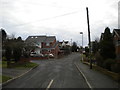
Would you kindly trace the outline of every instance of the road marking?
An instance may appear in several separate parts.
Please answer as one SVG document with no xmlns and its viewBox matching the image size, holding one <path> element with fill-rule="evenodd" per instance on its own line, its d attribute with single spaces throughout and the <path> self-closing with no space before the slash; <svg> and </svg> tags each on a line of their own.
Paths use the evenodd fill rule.
<svg viewBox="0 0 120 90">
<path fill-rule="evenodd" d="M 53 78 L 48 85 L 46 89 L 47 90 L 50 88 L 53 82 Z"/>
<path fill-rule="evenodd" d="M 84 74 L 79 68 L 77 65 L 77 64 L 74 63 L 78 70 L 82 75 L 86 82 L 89 87 L 90 89 L 91 87 L 91 90 L 92 90 L 92 87 L 91 85 Z"/>
<path fill-rule="evenodd" d="M 35 67 L 34 67 L 30 69 L 24 73 L 20 75 L 8 80 L 0 85 L 0 86 L 3 85 L 7 84 L 7 83 L 11 82 L 11 81 L 21 77 L 29 72 L 33 69 L 37 67 L 36 65 Z"/>
</svg>

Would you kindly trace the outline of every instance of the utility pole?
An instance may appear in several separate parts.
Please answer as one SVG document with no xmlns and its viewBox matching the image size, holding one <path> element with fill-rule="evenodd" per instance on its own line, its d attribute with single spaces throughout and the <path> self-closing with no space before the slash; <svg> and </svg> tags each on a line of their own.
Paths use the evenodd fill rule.
<svg viewBox="0 0 120 90">
<path fill-rule="evenodd" d="M 92 65 L 91 54 L 91 44 L 90 31 L 89 18 L 89 14 L 88 7 L 86 7 L 87 15 L 87 19 L 88 29 L 88 33 L 89 45 L 89 49 L 90 61 L 90 69 L 92 69 Z"/>
</svg>

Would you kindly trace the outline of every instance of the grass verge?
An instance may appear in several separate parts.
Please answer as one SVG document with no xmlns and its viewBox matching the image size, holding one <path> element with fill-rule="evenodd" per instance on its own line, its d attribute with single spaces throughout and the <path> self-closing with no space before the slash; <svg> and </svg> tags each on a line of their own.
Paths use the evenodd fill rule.
<svg viewBox="0 0 120 90">
<path fill-rule="evenodd" d="M 38 66 L 38 64 L 31 62 L 27 62 L 25 63 L 16 65 L 15 68 L 32 68 Z"/>
<path fill-rule="evenodd" d="M 11 64 L 11 68 L 32 68 L 36 66 L 38 66 L 38 64 L 31 62 L 26 62 L 20 63 L 16 63 L 12 61 Z M 0 68 L 7 68 L 7 61 L 0 61 Z"/>
<path fill-rule="evenodd" d="M 9 79 L 13 79 L 11 77 L 3 75 L 0 75 L 0 83 L 3 83 L 9 80 Z"/>
</svg>

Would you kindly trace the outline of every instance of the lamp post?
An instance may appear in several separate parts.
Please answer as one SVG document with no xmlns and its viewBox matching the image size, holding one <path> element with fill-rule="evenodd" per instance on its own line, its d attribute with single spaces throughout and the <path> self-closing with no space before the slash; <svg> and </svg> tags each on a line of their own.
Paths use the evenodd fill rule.
<svg viewBox="0 0 120 90">
<path fill-rule="evenodd" d="M 83 32 L 80 32 L 81 35 L 82 33 L 82 48 L 83 46 Z"/>
<path fill-rule="evenodd" d="M 83 32 L 80 32 L 81 35 L 82 33 L 82 62 L 83 60 Z"/>
</svg>

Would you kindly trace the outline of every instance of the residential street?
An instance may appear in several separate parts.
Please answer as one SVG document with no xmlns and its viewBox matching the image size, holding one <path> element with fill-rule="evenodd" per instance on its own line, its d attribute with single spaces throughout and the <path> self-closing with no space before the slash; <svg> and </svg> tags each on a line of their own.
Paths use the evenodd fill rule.
<svg viewBox="0 0 120 90">
<path fill-rule="evenodd" d="M 114 81 L 110 78 L 108 76 L 104 75 L 97 71 L 91 70 L 90 70 L 88 66 L 81 63 L 80 60 L 80 54 L 78 53 L 72 53 L 72 54 L 61 59 L 57 59 L 43 60 L 34 60 L 33 62 L 40 64 L 39 66 L 23 76 L 11 82 L 2 88 L 89 88 L 88 84 L 87 83 L 80 72 L 79 71 L 76 66 L 77 65 L 80 70 L 84 73 L 88 81 L 92 88 L 117 88 L 119 87 L 118 83 Z"/>
</svg>

